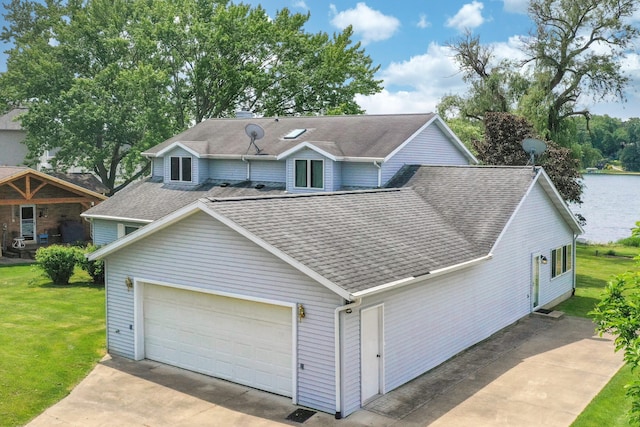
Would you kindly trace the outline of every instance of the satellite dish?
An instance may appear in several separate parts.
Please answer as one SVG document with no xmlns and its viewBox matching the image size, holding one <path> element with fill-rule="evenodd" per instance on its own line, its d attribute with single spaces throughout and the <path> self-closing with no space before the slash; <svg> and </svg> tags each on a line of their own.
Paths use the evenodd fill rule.
<svg viewBox="0 0 640 427">
<path fill-rule="evenodd" d="M 546 143 L 538 139 L 532 138 L 526 138 L 521 143 L 522 147 L 526 153 L 530 155 L 530 161 L 535 169 L 535 157 L 541 155 L 545 151 L 547 147 Z"/>
<path fill-rule="evenodd" d="M 255 141 L 260 139 L 264 137 L 264 129 L 260 126 L 256 124 L 247 124 L 245 129 L 246 134 L 251 138 L 249 148 L 254 147 L 256 151 L 256 154 L 260 154 L 261 150 L 257 145 Z"/>
</svg>

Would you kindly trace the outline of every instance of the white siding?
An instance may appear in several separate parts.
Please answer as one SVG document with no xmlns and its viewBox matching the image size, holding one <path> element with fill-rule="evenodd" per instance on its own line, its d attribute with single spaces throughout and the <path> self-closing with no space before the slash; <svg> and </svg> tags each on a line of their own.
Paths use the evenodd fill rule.
<svg viewBox="0 0 640 427">
<path fill-rule="evenodd" d="M 209 161 L 209 169 L 208 174 L 209 178 L 217 180 L 242 181 L 246 180 L 247 176 L 247 164 L 241 160 L 233 160 L 211 159 Z"/>
<path fill-rule="evenodd" d="M 157 157 L 152 159 L 152 177 L 163 177 L 165 176 L 164 171 L 164 158 L 162 157 Z"/>
<path fill-rule="evenodd" d="M 286 180 L 286 161 L 271 161 L 251 160 L 251 180 L 256 181 L 277 182 L 284 183 Z"/>
<path fill-rule="evenodd" d="M 344 416 L 353 412 L 360 408 L 360 385 L 361 381 L 360 374 L 360 310 L 354 308 L 350 314 L 343 313 L 341 318 L 342 334 L 342 363 L 343 367 L 342 380 L 343 391 L 342 402 L 342 411 Z"/>
<path fill-rule="evenodd" d="M 342 187 L 356 187 L 373 188 L 378 186 L 378 168 L 371 162 L 364 163 L 348 162 L 342 162 Z"/>
<path fill-rule="evenodd" d="M 286 188 L 289 193 L 303 193 L 325 191 L 333 191 L 338 189 L 341 187 L 341 183 L 336 181 L 336 169 L 338 166 L 334 165 L 335 162 L 310 149 L 305 149 L 297 152 L 286 159 L 286 173 L 287 177 L 286 184 Z M 295 188 L 295 160 L 304 160 L 324 160 L 324 189 L 319 189 L 313 188 L 305 189 Z"/>
<path fill-rule="evenodd" d="M 535 186 L 495 251 L 493 259 L 470 268 L 425 281 L 420 284 L 364 299 L 362 307 L 366 307 L 380 302 L 384 302 L 384 348 L 383 352 L 385 393 L 444 362 L 458 353 L 531 313 L 531 258 L 533 253 L 541 253 L 549 258 L 551 249 L 572 243 L 573 235 L 567 224 L 563 221 L 540 186 Z M 541 305 L 571 291 L 573 274 L 568 273 L 551 281 L 549 264 L 541 266 L 540 295 Z M 360 371 L 359 360 L 356 356 L 359 343 L 354 340 L 346 343 L 345 352 L 351 360 L 345 362 L 345 371 Z M 350 395 L 345 397 L 345 416 L 359 408 L 359 389 L 354 389 L 354 376 L 346 386 Z M 347 319 L 346 330 L 351 331 L 356 328 L 357 316 Z M 348 336 L 353 339 L 352 331 Z"/>
<path fill-rule="evenodd" d="M 390 159 L 382 164 L 382 185 L 385 185 L 403 165 L 468 165 L 469 161 L 464 155 L 444 133 L 435 125 L 430 125 L 405 146 Z"/>
<path fill-rule="evenodd" d="M 333 311 L 341 301 L 339 297 L 230 229 L 203 213 L 198 213 L 179 222 L 111 255 L 107 260 L 107 276 L 108 342 L 110 352 L 132 358 L 134 354 L 133 293 L 127 290 L 124 281 L 127 276 L 177 284 L 218 291 L 279 301 L 304 304 L 306 316 L 298 325 L 298 404 L 332 413 L 335 409 L 335 376 Z"/>
</svg>

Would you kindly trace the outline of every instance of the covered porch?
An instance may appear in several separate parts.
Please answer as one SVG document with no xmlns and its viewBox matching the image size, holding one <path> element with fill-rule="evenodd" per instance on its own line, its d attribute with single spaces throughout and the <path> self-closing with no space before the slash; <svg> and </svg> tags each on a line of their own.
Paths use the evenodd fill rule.
<svg viewBox="0 0 640 427">
<path fill-rule="evenodd" d="M 90 241 L 90 225 L 81 219 L 79 214 L 106 199 L 104 195 L 69 182 L 25 167 L 0 167 L 0 248 L 3 253 L 14 252 L 22 256 L 34 253 L 38 246 L 56 243 L 69 243 Z"/>
</svg>

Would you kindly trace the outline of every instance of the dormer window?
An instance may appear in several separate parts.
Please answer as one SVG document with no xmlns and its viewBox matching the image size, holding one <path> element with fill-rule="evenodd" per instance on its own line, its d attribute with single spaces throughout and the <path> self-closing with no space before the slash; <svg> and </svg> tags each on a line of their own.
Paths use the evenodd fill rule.
<svg viewBox="0 0 640 427">
<path fill-rule="evenodd" d="M 308 188 L 323 189 L 323 177 L 324 175 L 323 160 L 295 160 L 295 188 Z"/>
<path fill-rule="evenodd" d="M 170 157 L 171 166 L 170 177 L 171 181 L 186 182 L 192 182 L 192 161 L 191 157 Z"/>
</svg>

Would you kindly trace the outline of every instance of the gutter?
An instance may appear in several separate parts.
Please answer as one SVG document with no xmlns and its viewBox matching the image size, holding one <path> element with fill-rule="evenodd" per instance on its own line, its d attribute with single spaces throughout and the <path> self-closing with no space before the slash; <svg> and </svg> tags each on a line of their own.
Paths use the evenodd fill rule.
<svg viewBox="0 0 640 427">
<path fill-rule="evenodd" d="M 251 180 L 251 165 L 250 161 L 245 157 L 247 156 L 243 156 L 242 155 L 241 160 L 247 164 L 246 180 L 249 181 Z"/>
<path fill-rule="evenodd" d="M 373 163 L 374 166 L 378 168 L 377 181 L 377 186 L 379 189 L 382 185 L 382 173 L 381 168 L 382 162 L 381 160 L 379 164 L 378 162 L 374 160 Z"/>
<path fill-rule="evenodd" d="M 485 261 L 492 259 L 493 255 L 489 253 L 490 254 L 458 264 L 434 270 L 415 277 L 409 277 L 384 284 L 362 291 L 356 292 L 352 294 L 354 297 L 359 298 L 376 294 L 393 289 L 420 282 L 424 280 L 442 275 L 473 266 Z"/>
<path fill-rule="evenodd" d="M 124 221 L 140 223 L 150 223 L 155 220 L 149 220 L 136 218 L 122 217 L 113 216 L 105 215 L 93 215 L 84 213 L 80 215 L 86 219 L 88 218 L 92 220 L 95 219 L 113 220 L 120 221 Z"/>
<path fill-rule="evenodd" d="M 340 312 L 359 307 L 362 303 L 362 298 L 356 298 L 354 301 L 342 306 L 337 307 L 334 312 L 334 337 L 335 369 L 335 407 L 336 405 L 335 419 L 342 419 L 342 407 L 341 403 L 342 397 L 341 371 L 342 357 L 341 358 Z"/>
</svg>

